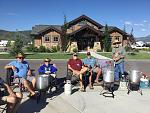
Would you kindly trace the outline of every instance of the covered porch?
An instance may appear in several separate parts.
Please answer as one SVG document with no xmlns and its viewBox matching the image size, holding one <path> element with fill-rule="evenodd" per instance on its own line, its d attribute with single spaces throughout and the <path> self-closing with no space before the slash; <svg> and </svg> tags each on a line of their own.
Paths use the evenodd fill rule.
<svg viewBox="0 0 150 113">
<path fill-rule="evenodd" d="M 80 51 L 95 50 L 99 49 L 101 50 L 102 37 L 101 32 L 88 25 L 85 26 L 80 29 L 76 31 L 71 33 L 70 35 L 69 33 L 69 37 L 71 37 L 71 42 L 75 42 L 73 43 L 70 44 L 76 44 L 72 47 L 75 47 L 76 46 L 79 52 Z"/>
</svg>

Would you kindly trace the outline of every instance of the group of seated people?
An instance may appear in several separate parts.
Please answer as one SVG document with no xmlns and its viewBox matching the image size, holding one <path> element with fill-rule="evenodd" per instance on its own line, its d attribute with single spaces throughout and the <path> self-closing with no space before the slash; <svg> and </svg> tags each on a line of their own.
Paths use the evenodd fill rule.
<svg viewBox="0 0 150 113">
<path fill-rule="evenodd" d="M 86 58 L 82 60 L 78 58 L 78 54 L 77 53 L 73 53 L 72 56 L 67 63 L 67 73 L 66 80 L 71 80 L 71 76 L 75 76 L 79 78 L 80 87 L 80 91 L 85 91 L 82 78 L 88 71 L 89 79 L 89 87 L 90 89 L 94 89 L 93 85 L 92 80 L 93 73 L 96 73 L 96 77 L 95 82 L 100 85 L 99 78 L 102 73 L 102 70 L 100 66 L 97 63 L 96 59 L 92 57 L 90 52 L 87 52 L 87 56 Z M 36 84 L 36 77 L 32 75 L 29 65 L 27 61 L 24 61 L 25 55 L 21 53 L 20 53 L 16 56 L 16 60 L 13 61 L 9 63 L 5 66 L 5 69 L 12 69 L 15 77 L 16 76 L 19 77 L 20 81 L 28 91 L 29 93 L 29 95 L 27 95 L 31 98 L 35 98 L 36 96 L 35 88 Z M 19 93 L 14 93 L 10 86 L 7 84 L 0 78 L 0 86 L 4 87 L 7 91 L 8 92 L 7 97 L 7 99 L 5 98 L 5 101 L 7 101 L 7 113 L 15 113 L 16 109 L 17 109 L 18 105 L 21 101 L 22 97 L 23 96 L 21 92 Z M 56 77 L 57 68 L 56 65 L 49 63 L 52 61 L 48 58 L 47 57 L 39 68 L 38 70 L 39 74 L 48 74 L 48 75 L 52 74 L 54 78 L 55 77 Z M 5 97 L 6 96 L 2 95 L 1 97 Z M 0 101 L 2 100 L 1 98 Z"/>
<path fill-rule="evenodd" d="M 27 61 L 24 61 L 25 55 L 21 53 L 20 53 L 16 55 L 16 60 L 12 61 L 5 66 L 5 69 L 12 69 L 13 71 L 13 75 L 16 76 L 26 89 L 27 89 L 29 93 L 28 97 L 35 99 L 36 95 L 35 91 L 36 83 L 36 77 L 34 76 L 32 76 L 31 70 Z M 15 113 L 21 101 L 22 97 L 23 97 L 22 92 L 16 93 L 15 93 L 9 85 L 1 78 L 0 79 L 0 83 L 1 89 L 4 88 L 7 93 L 3 94 L 4 93 L 0 92 L 0 106 L 5 101 L 7 105 L 6 112 L 7 113 Z M 55 65 L 51 64 L 50 63 L 51 60 L 49 58 L 45 58 L 43 63 L 39 68 L 38 70 L 39 74 L 52 74 L 52 72 L 54 77 L 56 75 L 53 73 L 56 73 L 57 69 Z"/>
<path fill-rule="evenodd" d="M 67 63 L 68 73 L 66 79 L 69 79 L 70 80 L 73 74 L 74 75 L 78 77 L 79 77 L 80 87 L 80 91 L 85 91 L 84 89 L 83 82 L 82 77 L 83 79 L 84 73 L 85 75 L 88 71 L 89 75 L 89 87 L 90 89 L 94 89 L 93 85 L 92 80 L 93 73 L 96 73 L 96 81 L 95 79 L 96 83 L 100 84 L 99 83 L 99 78 L 102 72 L 101 68 L 99 68 L 101 67 L 97 65 L 96 60 L 95 58 L 91 57 L 91 53 L 89 52 L 87 52 L 87 58 L 86 58 L 82 60 L 79 59 L 77 53 L 75 53 L 73 54 L 71 59 L 69 59 L 69 61 Z"/>
</svg>

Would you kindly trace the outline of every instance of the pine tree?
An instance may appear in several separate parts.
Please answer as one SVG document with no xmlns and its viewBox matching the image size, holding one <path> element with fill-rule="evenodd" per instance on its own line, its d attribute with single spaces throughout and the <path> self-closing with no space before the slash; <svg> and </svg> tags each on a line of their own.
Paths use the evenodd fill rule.
<svg viewBox="0 0 150 113">
<path fill-rule="evenodd" d="M 66 15 L 64 15 L 64 24 L 62 28 L 62 34 L 61 45 L 61 49 L 62 51 L 66 51 L 67 47 L 68 41 L 67 31 L 68 25 L 66 17 Z"/>
<path fill-rule="evenodd" d="M 23 41 L 21 39 L 20 35 L 17 33 L 15 42 L 11 49 L 10 50 L 10 54 L 13 56 L 15 56 L 19 53 L 23 53 L 22 49 L 23 45 Z"/>
<path fill-rule="evenodd" d="M 108 27 L 106 23 L 105 28 L 104 34 L 103 45 L 104 51 L 107 52 L 111 51 L 111 47 L 110 36 L 108 31 Z"/>
</svg>

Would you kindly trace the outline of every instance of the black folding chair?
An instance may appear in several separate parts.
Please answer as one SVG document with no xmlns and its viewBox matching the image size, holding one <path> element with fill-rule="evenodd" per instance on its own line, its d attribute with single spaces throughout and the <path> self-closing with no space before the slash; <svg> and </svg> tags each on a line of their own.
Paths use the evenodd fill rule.
<svg viewBox="0 0 150 113">
<path fill-rule="evenodd" d="M 14 76 L 14 73 L 12 69 L 11 68 L 7 68 L 9 69 L 6 69 L 6 83 L 10 86 L 11 86 L 13 90 L 17 87 L 19 87 L 21 93 L 22 92 L 25 90 L 25 89 L 23 85 L 20 80 L 20 77 L 16 76 Z"/>
</svg>

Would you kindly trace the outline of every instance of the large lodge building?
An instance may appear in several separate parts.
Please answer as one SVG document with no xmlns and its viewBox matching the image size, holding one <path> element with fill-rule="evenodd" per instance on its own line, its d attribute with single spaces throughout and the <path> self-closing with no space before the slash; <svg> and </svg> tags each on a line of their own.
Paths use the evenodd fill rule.
<svg viewBox="0 0 150 113">
<path fill-rule="evenodd" d="M 68 51 L 72 52 L 75 47 L 78 51 L 89 50 L 94 50 L 94 51 L 103 49 L 103 44 L 102 40 L 104 37 L 105 26 L 104 26 L 93 20 L 85 15 L 83 15 L 67 23 L 67 28 L 66 35 L 68 35 L 68 37 L 71 37 L 71 42 L 67 42 L 70 43 L 67 49 L 67 51 Z M 62 27 L 64 26 L 58 25 L 35 25 L 32 29 L 31 35 L 34 37 L 34 44 L 36 47 L 45 46 L 46 48 L 50 48 L 54 46 L 59 46 L 61 47 L 62 34 L 63 32 Z M 130 37 L 127 33 L 120 29 L 116 27 L 112 26 L 108 26 L 108 30 L 110 37 L 110 41 L 109 41 L 113 47 L 113 41 L 117 39 L 118 40 L 122 43 L 122 46 L 126 46 L 131 41 Z"/>
</svg>

